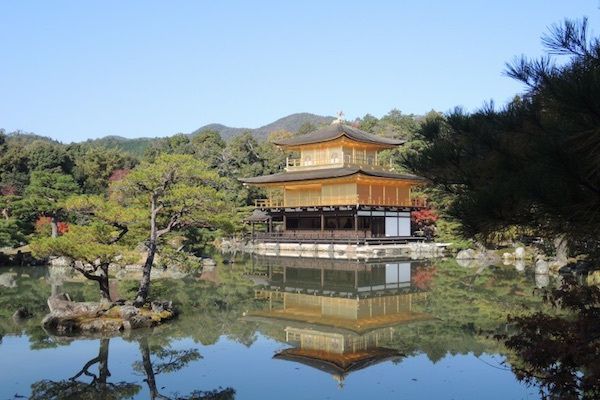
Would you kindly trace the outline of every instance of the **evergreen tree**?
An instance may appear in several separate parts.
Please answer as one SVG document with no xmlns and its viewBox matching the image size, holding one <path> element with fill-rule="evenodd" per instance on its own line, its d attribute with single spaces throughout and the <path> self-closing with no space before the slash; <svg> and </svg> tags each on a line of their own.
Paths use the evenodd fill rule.
<svg viewBox="0 0 600 400">
<path fill-rule="evenodd" d="M 469 115 L 458 109 L 445 116 L 431 116 L 422 127 L 419 133 L 426 144 L 420 153 L 406 155 L 403 162 L 410 170 L 427 178 L 449 196 L 449 213 L 459 219 L 467 236 L 478 235 L 488 238 L 500 230 L 518 226 L 543 237 L 566 237 L 573 251 L 600 254 L 598 236 L 600 232 L 600 161 L 598 156 L 600 145 L 600 40 L 587 37 L 587 24 L 585 20 L 579 23 L 570 21 L 554 27 L 544 39 L 549 55 L 539 60 L 521 59 L 508 66 L 508 75 L 523 82 L 527 88 L 526 93 L 498 111 L 491 105 Z M 555 60 L 556 56 L 567 56 L 559 64 Z"/>
</svg>

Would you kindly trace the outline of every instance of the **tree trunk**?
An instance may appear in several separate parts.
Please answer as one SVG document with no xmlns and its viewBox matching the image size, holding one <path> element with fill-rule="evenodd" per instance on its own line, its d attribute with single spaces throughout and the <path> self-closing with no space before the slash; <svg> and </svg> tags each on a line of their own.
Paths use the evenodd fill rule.
<svg viewBox="0 0 600 400">
<path fill-rule="evenodd" d="M 139 307 L 143 306 L 146 302 L 147 298 L 149 294 L 150 286 L 151 272 L 153 264 L 154 257 L 156 252 L 156 243 L 152 241 L 149 245 L 147 258 L 143 267 L 142 276 L 136 297 L 134 301 L 134 306 Z"/>
<path fill-rule="evenodd" d="M 100 346 L 98 358 L 99 360 L 98 370 L 99 368 L 98 382 L 100 385 L 105 386 L 107 382 L 108 377 L 111 375 L 109 371 L 108 366 L 109 345 L 110 339 L 106 338 L 102 338 L 100 341 Z"/>
<path fill-rule="evenodd" d="M 101 298 L 101 302 L 111 302 L 111 301 L 108 272 L 108 264 L 104 264 L 99 266 L 99 278 L 98 282 L 100 290 Z"/>
<path fill-rule="evenodd" d="M 139 347 L 142 358 L 142 363 L 143 367 L 146 377 L 145 381 L 147 382 L 150 394 L 150 399 L 162 398 L 157 389 L 155 374 L 153 368 L 149 346 L 148 342 L 147 337 L 143 336 L 143 337 L 139 339 Z"/>
<path fill-rule="evenodd" d="M 152 195 L 151 202 L 150 239 L 149 239 L 147 257 L 142 272 L 142 276 L 136 297 L 134 301 L 134 306 L 139 307 L 143 306 L 146 302 L 150 289 L 151 272 L 155 255 L 157 248 L 157 237 L 156 216 L 157 212 L 156 207 L 156 197 Z"/>
<path fill-rule="evenodd" d="M 57 217 L 53 215 L 51 218 L 50 222 L 51 226 L 51 237 L 54 238 L 58 237 L 58 222 Z"/>
</svg>

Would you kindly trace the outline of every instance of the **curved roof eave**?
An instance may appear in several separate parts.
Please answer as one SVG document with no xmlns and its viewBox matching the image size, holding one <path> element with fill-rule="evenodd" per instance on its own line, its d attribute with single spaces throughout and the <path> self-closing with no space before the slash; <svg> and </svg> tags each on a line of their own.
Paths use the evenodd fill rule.
<svg viewBox="0 0 600 400">
<path fill-rule="evenodd" d="M 351 140 L 366 143 L 374 144 L 387 147 L 392 147 L 400 145 L 406 142 L 402 140 L 379 136 L 342 124 L 333 124 L 320 129 L 312 133 L 295 137 L 273 141 L 273 144 L 284 147 L 290 147 L 327 142 L 332 141 L 344 136 Z"/>
<path fill-rule="evenodd" d="M 239 181 L 248 184 L 268 184 L 303 181 L 309 181 L 323 179 L 341 178 L 357 174 L 361 174 L 374 177 L 407 180 L 422 182 L 426 179 L 410 174 L 400 174 L 384 171 L 368 170 L 364 170 L 360 168 L 354 168 L 342 167 L 340 168 L 335 168 L 311 170 L 303 171 L 285 172 L 269 175 L 261 176 L 250 178 L 239 178 Z"/>
</svg>

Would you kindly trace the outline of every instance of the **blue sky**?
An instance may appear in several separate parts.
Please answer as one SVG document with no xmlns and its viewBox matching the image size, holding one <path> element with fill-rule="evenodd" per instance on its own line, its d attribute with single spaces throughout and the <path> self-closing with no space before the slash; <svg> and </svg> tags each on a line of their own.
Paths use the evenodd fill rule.
<svg viewBox="0 0 600 400">
<path fill-rule="evenodd" d="M 600 34 L 599 0 L 407 1 L 91 1 L 0 1 L 0 128 L 33 132 L 67 142 L 113 134 L 127 137 L 160 136 L 192 131 L 207 123 L 217 122 L 232 126 L 255 128 L 291 113 L 302 112 L 331 115 L 342 109 L 348 119 L 370 113 L 379 117 L 395 107 L 406 113 L 424 113 L 432 109 L 447 111 L 458 105 L 472 111 L 490 99 L 502 105 L 523 88 L 502 74 L 506 62 L 521 54 L 532 56 L 541 55 L 540 37 L 550 25 L 566 18 L 589 17 L 593 33 Z"/>
</svg>

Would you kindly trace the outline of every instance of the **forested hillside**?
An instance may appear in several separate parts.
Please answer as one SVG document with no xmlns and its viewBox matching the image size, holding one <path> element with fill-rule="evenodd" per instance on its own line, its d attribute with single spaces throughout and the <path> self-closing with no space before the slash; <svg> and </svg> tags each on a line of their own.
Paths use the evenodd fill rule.
<svg viewBox="0 0 600 400">
<path fill-rule="evenodd" d="M 200 127 L 187 135 L 194 136 L 205 131 L 212 131 L 216 132 L 225 140 L 241 134 L 247 132 L 251 133 L 256 139 L 265 139 L 272 133 L 278 131 L 286 131 L 294 133 L 300 132 L 331 123 L 334 118 L 321 116 L 308 113 L 295 113 L 279 119 L 273 122 L 258 128 L 243 128 L 231 127 L 217 123 L 208 124 Z M 118 149 L 137 157 L 143 156 L 147 148 L 160 139 L 147 137 L 130 139 L 118 136 L 107 136 L 102 138 L 86 140 L 85 144 L 91 146 Z"/>
<path fill-rule="evenodd" d="M 294 114 L 256 130 L 242 130 L 233 136 L 226 138 L 217 130 L 205 129 L 189 134 L 178 134 L 170 137 L 150 139 L 127 139 L 112 137 L 72 144 L 64 144 L 30 133 L 0 131 L 0 209 L 2 216 L 0 223 L 0 246 L 14 246 L 27 243 L 31 235 L 50 229 L 49 221 L 61 222 L 65 227 L 76 218 L 64 209 L 64 199 L 77 194 L 107 196 L 111 185 L 121 180 L 140 163 L 151 162 L 164 155 L 185 155 L 202 162 L 206 169 L 217 174 L 221 181 L 219 189 L 231 206 L 240 210 L 253 203 L 254 199 L 264 196 L 260 189 L 244 187 L 237 178 L 274 173 L 284 169 L 285 154 L 271 143 L 270 139 L 308 133 L 331 121 L 331 117 L 321 117 L 309 114 Z M 413 140 L 423 118 L 393 110 L 379 119 L 370 115 L 347 123 L 376 134 L 407 139 L 408 143 L 402 148 L 387 155 L 397 161 L 404 152 L 416 150 L 420 142 Z M 236 229 L 242 229 L 241 221 L 237 220 Z M 54 229 L 60 229 L 59 224 L 53 224 Z"/>
</svg>

